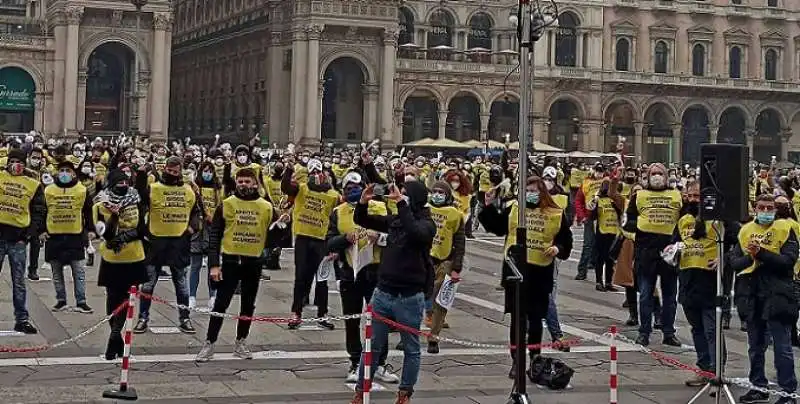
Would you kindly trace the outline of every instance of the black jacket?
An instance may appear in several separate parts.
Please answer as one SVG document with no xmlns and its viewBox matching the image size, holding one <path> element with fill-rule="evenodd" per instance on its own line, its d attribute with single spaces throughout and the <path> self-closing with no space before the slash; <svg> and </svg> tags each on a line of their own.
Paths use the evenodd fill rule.
<svg viewBox="0 0 800 404">
<path fill-rule="evenodd" d="M 408 202 L 402 200 L 397 203 L 398 215 L 378 216 L 368 215 L 368 204 L 357 204 L 354 213 L 354 222 L 364 228 L 387 233 L 387 246 L 383 249 L 379 266 L 377 287 L 388 293 L 408 296 L 421 292 L 430 294 L 433 284 L 433 273 L 430 252 L 437 227 L 430 216 L 430 211 L 424 206 L 427 201 L 427 191 L 422 183 L 406 183 L 406 194 L 410 197 Z"/>
<path fill-rule="evenodd" d="M 48 262 L 55 260 L 63 264 L 67 264 L 73 261 L 77 261 L 85 259 L 85 254 L 84 249 L 88 244 L 88 232 L 94 232 L 94 227 L 92 209 L 93 204 L 92 197 L 87 188 L 87 193 L 82 210 L 83 231 L 79 234 L 48 234 L 49 237 L 45 246 L 45 260 Z M 41 234 L 47 232 L 46 219 L 48 212 L 46 202 L 43 205 L 43 223 L 38 233 Z M 57 181 L 53 183 L 58 187 L 64 189 L 76 186 L 78 180 L 74 180 L 67 184 L 63 184 Z"/>
<path fill-rule="evenodd" d="M 215 211 L 209 230 L 209 241 L 208 264 L 209 268 L 220 266 L 220 256 L 222 256 L 222 262 L 226 262 L 242 264 L 260 264 L 263 260 L 264 254 L 260 257 L 246 257 L 234 255 L 223 254 L 221 251 L 221 245 L 226 225 L 223 210 L 225 205 L 221 203 Z M 276 234 L 281 230 L 276 226 L 272 228 L 271 224 L 277 220 L 278 216 L 273 208 L 273 210 L 270 227 L 264 248 L 268 248 L 272 246 L 276 239 Z M 236 196 L 241 199 L 246 200 L 253 200 L 262 198 L 256 193 L 249 197 Z"/>
</svg>

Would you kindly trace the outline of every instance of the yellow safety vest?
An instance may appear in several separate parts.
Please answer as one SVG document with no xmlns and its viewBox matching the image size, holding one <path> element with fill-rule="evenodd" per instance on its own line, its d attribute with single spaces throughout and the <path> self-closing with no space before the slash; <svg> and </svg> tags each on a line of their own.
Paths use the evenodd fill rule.
<svg viewBox="0 0 800 404">
<path fill-rule="evenodd" d="M 73 187 L 65 188 L 61 188 L 54 184 L 47 186 L 44 191 L 45 201 L 47 208 L 46 226 L 48 234 L 78 234 L 82 233 L 84 227 L 82 211 L 87 195 L 87 188 L 78 182 Z"/>
<path fill-rule="evenodd" d="M 459 211 L 460 211 L 466 221 L 470 213 L 470 203 L 472 195 L 470 194 L 466 195 L 462 195 L 456 191 L 453 191 L 454 207 Z"/>
<path fill-rule="evenodd" d="M 340 198 L 337 192 L 331 189 L 326 192 L 321 192 L 313 191 L 304 183 L 300 183 L 298 192 L 294 202 L 292 230 L 294 236 L 300 235 L 317 239 L 324 240 L 326 235 L 329 224 L 331 212 L 338 204 Z"/>
<path fill-rule="evenodd" d="M 589 172 L 585 170 L 573 169 L 569 178 L 569 184 L 570 188 L 575 189 L 581 187 Z"/>
<path fill-rule="evenodd" d="M 86 189 L 88 195 L 95 195 L 97 186 L 96 182 L 94 178 L 88 178 L 80 182 Z"/>
<path fill-rule="evenodd" d="M 614 235 L 618 234 L 620 231 L 620 218 L 614 206 L 612 198 L 607 197 L 600 197 L 597 202 L 598 222 L 598 229 L 601 234 Z"/>
<path fill-rule="evenodd" d="M 308 180 L 308 168 L 297 163 L 294 167 L 293 180 L 299 184 L 306 184 Z"/>
<path fill-rule="evenodd" d="M 797 217 L 800 217 L 800 192 L 796 191 L 792 199 L 792 206 Z"/>
<path fill-rule="evenodd" d="M 551 265 L 555 257 L 549 257 L 544 254 L 545 250 L 553 245 L 554 240 L 560 229 L 562 220 L 563 210 L 554 208 L 542 209 L 537 207 L 533 209 L 525 208 L 527 239 L 527 262 L 534 265 L 545 266 Z M 508 202 L 511 209 L 508 222 L 509 223 L 508 234 L 506 238 L 505 250 L 506 254 L 510 246 L 516 244 L 516 229 L 518 225 L 518 205 L 516 200 Z"/>
<path fill-rule="evenodd" d="M 551 196 L 553 200 L 559 208 L 564 209 L 568 208 L 568 196 L 564 194 L 554 194 L 556 195 L 551 195 Z"/>
<path fill-rule="evenodd" d="M 669 190 L 661 191 L 641 190 L 636 193 L 636 205 L 639 212 L 637 223 L 638 230 L 644 232 L 665 235 L 672 235 L 678 220 L 682 203 L 682 199 L 678 190 Z"/>
<path fill-rule="evenodd" d="M 0 224 L 3 224 L 19 228 L 25 228 L 29 226 L 31 222 L 30 204 L 39 186 L 39 181 L 25 175 L 12 175 L 5 170 L 0 170 Z"/>
<path fill-rule="evenodd" d="M 251 257 L 260 257 L 266 245 L 269 227 L 272 221 L 273 209 L 272 204 L 261 198 L 250 201 L 242 200 L 234 195 L 225 199 L 222 204 L 223 214 L 225 225 L 221 247 L 223 254 Z"/>
<path fill-rule="evenodd" d="M 270 200 L 274 204 L 276 204 L 275 207 L 280 209 L 280 204 L 283 199 L 284 195 L 281 189 L 281 179 L 274 179 L 270 176 L 271 177 L 264 177 L 264 183 L 266 188 L 266 192 Z"/>
<path fill-rule="evenodd" d="M 196 201 L 195 193 L 189 184 L 184 184 L 180 186 L 170 186 L 157 182 L 150 185 L 150 202 L 148 222 L 149 231 L 153 236 L 162 237 L 179 237 L 185 232 L 189 224 L 190 215 Z"/>
<path fill-rule="evenodd" d="M 452 206 L 436 207 L 430 207 L 432 221 L 436 224 L 437 230 L 433 242 L 431 252 L 431 256 L 439 260 L 445 260 L 450 256 L 453 245 L 453 239 L 455 234 L 461 225 L 463 218 L 463 214 L 456 208 Z"/>
<path fill-rule="evenodd" d="M 213 187 L 200 187 L 201 196 L 203 204 L 204 212 L 207 218 L 213 218 L 215 212 L 217 208 L 221 202 L 221 190 Z"/>
<path fill-rule="evenodd" d="M 601 180 L 586 178 L 582 183 L 581 187 L 584 197 L 585 203 L 588 204 L 600 189 L 603 181 Z"/>
<path fill-rule="evenodd" d="M 354 233 L 357 235 L 358 251 L 363 250 L 368 244 L 367 230 L 355 224 L 354 219 L 354 215 L 355 205 L 348 203 L 343 203 L 335 208 L 337 221 L 336 226 L 339 233 L 343 235 Z M 388 211 L 385 204 L 377 201 L 370 201 L 368 205 L 368 211 L 369 215 L 382 216 L 388 216 Z M 380 262 L 381 248 L 373 244 L 373 259 L 371 263 L 376 264 Z M 352 249 L 348 248 L 345 253 L 345 259 L 348 265 L 353 266 Z"/>
<path fill-rule="evenodd" d="M 625 231 L 623 228 L 622 232 L 625 238 L 626 238 L 630 240 L 635 240 L 635 232 L 631 232 Z M 626 217 L 627 213 L 626 214 L 628 207 L 630 200 L 630 199 L 625 198 L 624 200 L 624 204 L 623 217 Z"/>
<path fill-rule="evenodd" d="M 793 228 L 791 221 L 780 219 L 775 221 L 769 226 L 763 226 L 752 221 L 744 225 L 741 229 L 738 235 L 738 241 L 743 252 L 747 255 L 746 248 L 751 241 L 755 241 L 759 244 L 761 248 L 776 254 L 780 254 L 780 249 L 787 240 Z M 750 267 L 740 272 L 739 275 L 749 274 L 755 271 L 759 262 L 755 262 Z"/>
<path fill-rule="evenodd" d="M 240 166 L 236 163 L 232 163 L 231 166 L 231 178 L 235 179 L 236 175 L 236 173 L 240 170 L 244 168 L 248 168 L 252 169 L 256 173 L 256 177 L 260 176 L 261 170 L 261 166 L 256 163 L 251 163 L 247 165 L 243 166 Z"/>
<path fill-rule="evenodd" d="M 479 175 L 479 191 L 482 192 L 488 192 L 492 187 L 492 185 L 489 176 L 489 170 L 487 169 L 482 169 Z"/>
<path fill-rule="evenodd" d="M 631 184 L 628 184 L 624 182 L 622 184 L 621 196 L 627 197 L 631 194 L 630 193 L 632 186 Z"/>
<path fill-rule="evenodd" d="M 718 257 L 718 249 L 715 237 L 715 231 L 713 227 L 714 221 L 705 221 L 706 236 L 698 240 L 691 237 L 695 230 L 696 218 L 690 214 L 686 214 L 678 220 L 678 230 L 684 246 L 680 254 L 679 266 L 680 270 L 693 269 L 714 270 L 708 266 L 710 262 Z"/>
<path fill-rule="evenodd" d="M 105 242 L 101 243 L 99 249 L 100 254 L 103 260 L 110 263 L 131 263 L 140 262 L 145 259 L 145 254 L 143 244 L 141 240 L 136 240 L 128 243 L 125 243 L 119 253 L 117 253 L 107 247 Z M 119 217 L 117 233 L 120 233 L 137 228 L 139 221 L 139 210 L 137 205 L 131 205 L 126 207 L 119 212 Z M 113 214 L 100 202 L 94 205 L 93 212 L 96 215 L 101 215 L 108 220 Z M 103 236 L 106 240 L 113 239 L 114 235 L 107 234 Z M 93 221 L 97 222 L 99 218 L 95 217 Z"/>
<path fill-rule="evenodd" d="M 792 223 L 793 229 L 795 231 L 795 235 L 797 238 L 799 234 L 800 236 L 800 223 L 793 219 L 785 219 L 791 222 Z M 795 262 L 794 271 L 794 280 L 798 281 L 799 279 L 800 281 L 800 260 L 799 260 Z"/>
<path fill-rule="evenodd" d="M 99 181 L 101 181 L 106 177 L 107 173 L 107 168 L 104 164 L 100 163 L 96 163 L 94 164 L 95 174 L 95 178 Z"/>
</svg>

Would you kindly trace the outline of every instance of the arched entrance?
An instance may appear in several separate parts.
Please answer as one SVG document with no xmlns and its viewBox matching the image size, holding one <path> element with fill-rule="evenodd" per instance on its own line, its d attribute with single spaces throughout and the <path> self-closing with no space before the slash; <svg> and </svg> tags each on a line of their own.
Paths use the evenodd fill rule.
<svg viewBox="0 0 800 404">
<path fill-rule="evenodd" d="M 746 144 L 746 137 L 745 133 L 746 125 L 746 118 L 744 113 L 741 109 L 734 107 L 730 107 L 723 112 L 720 118 L 717 140 L 718 143 Z"/>
<path fill-rule="evenodd" d="M 504 97 L 503 99 L 494 101 L 491 105 L 490 110 L 490 115 L 488 127 L 488 139 L 504 142 L 504 134 L 508 133 L 513 138 L 518 140 L 519 122 L 519 108 L 520 106 L 518 98 Z"/>
<path fill-rule="evenodd" d="M 434 94 L 425 90 L 416 90 L 404 101 L 403 126 L 403 143 L 419 140 L 426 137 L 436 139 L 438 135 L 438 127 L 439 123 L 438 116 L 439 104 Z"/>
<path fill-rule="evenodd" d="M 753 160 L 762 163 L 768 164 L 771 160 L 773 155 L 777 159 L 781 159 L 782 141 L 780 134 L 781 128 L 781 121 L 780 116 L 774 109 L 767 109 L 758 114 L 756 120 L 755 131 L 755 135 L 753 143 Z"/>
<path fill-rule="evenodd" d="M 335 60 L 329 64 L 323 75 L 322 128 L 322 139 L 350 141 L 359 141 L 363 139 L 364 117 L 364 87 L 366 83 L 364 71 L 361 62 L 351 57 L 344 57 Z"/>
<path fill-rule="evenodd" d="M 708 128 L 709 118 L 707 110 L 701 106 L 693 106 L 686 110 L 683 115 L 682 120 L 683 135 L 682 142 L 682 159 L 684 163 L 697 164 L 700 160 L 700 144 L 710 142 L 710 132 Z"/>
<path fill-rule="evenodd" d="M 632 106 L 627 101 L 616 101 L 607 110 L 605 118 L 606 123 L 604 137 L 604 141 L 603 152 L 617 152 L 617 147 L 620 142 L 620 138 L 625 138 L 625 144 L 630 145 L 634 138 L 635 131 L 634 126 L 635 114 Z M 626 146 L 626 153 L 632 151 Z"/>
<path fill-rule="evenodd" d="M 133 77 L 132 73 L 135 68 L 135 52 L 125 45 L 115 42 L 109 42 L 99 46 L 90 54 L 87 64 L 85 115 L 84 129 L 88 130 L 105 131 L 118 131 L 130 129 L 134 125 L 131 119 L 135 99 L 132 93 L 133 85 Z"/>
<path fill-rule="evenodd" d="M 473 94 L 463 93 L 452 98 L 448 106 L 448 114 L 446 122 L 446 137 L 450 139 L 462 142 L 469 140 L 480 140 L 480 130 L 481 126 L 480 115 L 480 104 Z"/>
<path fill-rule="evenodd" d="M 646 136 L 644 155 L 644 161 L 665 163 L 673 161 L 673 133 L 672 126 L 675 121 L 675 116 L 665 104 L 657 103 L 648 108 L 645 114 Z"/>
<path fill-rule="evenodd" d="M 13 66 L 0 68 L 0 132 L 11 133 L 26 133 L 34 129 L 35 103 L 36 86 L 35 82 L 29 73 L 21 68 Z"/>
<path fill-rule="evenodd" d="M 578 126 L 580 121 L 579 116 L 579 110 L 575 103 L 569 100 L 560 100 L 551 105 L 549 113 L 548 143 L 553 146 L 560 148 L 567 151 L 575 151 L 579 149 Z"/>
</svg>

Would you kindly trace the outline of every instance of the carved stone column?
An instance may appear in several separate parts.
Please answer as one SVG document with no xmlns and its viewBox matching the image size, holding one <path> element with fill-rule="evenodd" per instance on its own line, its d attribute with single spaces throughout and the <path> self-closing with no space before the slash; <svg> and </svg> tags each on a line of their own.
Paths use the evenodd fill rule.
<svg viewBox="0 0 800 404">
<path fill-rule="evenodd" d="M 383 57 L 381 69 L 381 82 L 379 90 L 380 119 L 379 134 L 384 143 L 389 143 L 392 136 L 394 123 L 393 121 L 394 99 L 394 80 L 396 65 L 397 41 L 398 41 L 399 31 L 395 26 L 384 30 L 383 35 Z"/>
<path fill-rule="evenodd" d="M 780 135 L 781 137 L 781 153 L 780 158 L 783 162 L 788 160 L 789 143 L 793 135 L 792 128 L 783 128 Z"/>
<path fill-rule="evenodd" d="M 378 133 L 376 133 L 377 121 L 378 98 L 379 86 L 375 83 L 369 83 L 363 86 L 364 108 L 362 113 L 363 117 L 362 138 L 365 141 L 370 141 L 376 138 L 380 138 Z"/>
<path fill-rule="evenodd" d="M 320 24 L 308 24 L 304 28 L 308 41 L 308 59 L 307 64 L 308 68 L 306 76 L 302 79 L 306 84 L 306 126 L 305 136 L 308 142 L 315 142 L 321 139 L 320 131 L 321 119 L 321 113 L 319 109 L 319 102 L 318 98 L 320 77 L 319 42 L 322 33 L 324 29 L 324 25 Z"/>
<path fill-rule="evenodd" d="M 77 128 L 76 122 L 77 118 L 77 89 L 79 57 L 78 53 L 80 46 L 79 32 L 80 26 L 84 12 L 84 7 L 80 6 L 70 6 L 66 8 L 67 30 L 67 42 L 65 66 L 65 87 L 64 110 L 64 127 L 69 132 L 74 132 Z"/>
<path fill-rule="evenodd" d="M 719 127 L 718 125 L 708 125 L 709 133 L 709 143 L 713 144 L 717 143 Z"/>
<path fill-rule="evenodd" d="M 77 130 L 85 130 L 85 122 L 86 118 L 85 116 L 86 108 L 86 86 L 88 75 L 86 69 L 80 69 L 78 73 L 78 79 L 77 83 L 78 87 L 77 97 L 78 101 L 77 110 Z"/>
<path fill-rule="evenodd" d="M 149 112 L 148 109 L 149 97 L 145 89 L 149 88 L 151 81 L 151 72 L 147 71 L 141 71 L 139 74 L 139 80 L 138 85 L 135 86 L 135 99 L 138 100 L 138 117 L 137 121 L 138 125 L 138 133 L 143 134 L 149 134 L 148 127 Z"/>
<path fill-rule="evenodd" d="M 646 161 L 643 151 L 644 149 L 644 140 L 646 127 L 643 122 L 634 122 L 633 150 L 636 157 L 636 161 L 639 162 Z"/>
<path fill-rule="evenodd" d="M 438 139 L 446 139 L 446 122 L 449 111 L 447 110 L 438 110 Z"/>
<path fill-rule="evenodd" d="M 292 33 L 293 37 L 291 56 L 291 77 L 290 106 L 290 117 L 289 124 L 290 132 L 288 141 L 293 142 L 297 145 L 305 133 L 305 112 L 306 84 L 308 45 L 306 34 L 302 28 L 298 28 Z"/>
<path fill-rule="evenodd" d="M 281 32 L 271 32 L 271 43 L 267 53 L 268 64 L 267 81 L 268 87 L 272 93 L 266 100 L 269 104 L 267 121 L 269 131 L 267 135 L 270 142 L 283 142 L 285 138 L 284 135 L 287 128 L 285 111 L 287 110 L 286 99 L 282 97 L 273 94 L 284 94 L 283 90 L 287 84 L 286 80 L 282 79 L 283 71 L 283 55 L 281 45 Z"/>
<path fill-rule="evenodd" d="M 489 123 L 491 116 L 491 114 L 487 112 L 483 112 L 480 114 L 481 124 L 480 137 L 480 141 L 485 142 L 488 138 L 488 131 Z"/>
<path fill-rule="evenodd" d="M 173 21 L 170 15 L 165 24 L 166 37 L 165 41 L 165 56 L 164 65 L 166 66 L 164 70 L 166 72 L 164 80 L 164 105 L 162 109 L 162 117 L 163 121 L 162 128 L 165 137 L 163 140 L 165 141 L 170 128 L 170 107 L 170 101 L 169 103 L 171 87 L 171 61 L 172 43 L 171 39 L 172 37 Z"/>
<path fill-rule="evenodd" d="M 679 162 L 682 161 L 683 130 L 682 124 L 678 123 L 673 123 L 671 127 L 672 131 L 672 159 L 671 163 Z"/>
<path fill-rule="evenodd" d="M 744 132 L 746 139 L 747 145 L 749 149 L 749 158 L 752 162 L 754 151 L 754 141 L 755 133 L 756 133 L 753 127 L 747 127 Z"/>
<path fill-rule="evenodd" d="M 165 88 L 166 78 L 170 73 L 166 70 L 166 63 L 165 59 L 169 57 L 165 52 L 165 48 L 167 40 L 166 33 L 167 26 L 169 25 L 170 17 L 168 13 L 155 13 L 153 16 L 153 25 L 154 33 L 153 38 L 152 75 L 152 80 L 149 95 L 151 100 L 150 105 L 150 126 L 147 132 L 155 139 L 162 139 L 167 137 L 163 131 L 164 119 L 163 115 L 164 111 L 164 107 L 169 96 L 168 88 Z"/>
<path fill-rule="evenodd" d="M 393 143 L 396 145 L 403 143 L 403 120 L 404 108 L 394 108 L 393 133 Z"/>
</svg>

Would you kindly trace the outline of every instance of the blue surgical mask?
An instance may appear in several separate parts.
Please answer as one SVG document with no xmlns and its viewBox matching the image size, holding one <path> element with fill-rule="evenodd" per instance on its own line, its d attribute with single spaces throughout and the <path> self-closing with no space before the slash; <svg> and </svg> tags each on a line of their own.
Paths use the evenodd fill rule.
<svg viewBox="0 0 800 404">
<path fill-rule="evenodd" d="M 538 205 L 539 201 L 539 196 L 540 196 L 538 191 L 529 191 L 527 192 L 526 193 L 526 203 L 534 205 Z"/>
<path fill-rule="evenodd" d="M 212 180 L 213 178 L 213 173 L 211 172 L 204 171 L 202 174 L 202 179 L 207 182 Z"/>
<path fill-rule="evenodd" d="M 432 193 L 430 197 L 431 203 L 434 205 L 443 205 L 446 201 L 446 195 L 441 193 Z"/>
<path fill-rule="evenodd" d="M 760 224 L 768 225 L 773 223 L 775 219 L 775 212 L 758 212 L 757 214 L 756 221 Z"/>
<path fill-rule="evenodd" d="M 58 175 L 59 182 L 63 183 L 64 184 L 71 182 L 73 178 L 71 174 L 66 172 L 60 172 Z"/>
<path fill-rule="evenodd" d="M 363 189 L 360 187 L 355 187 L 347 191 L 346 196 L 346 200 L 350 203 L 356 203 L 360 200 L 362 193 Z"/>
</svg>

